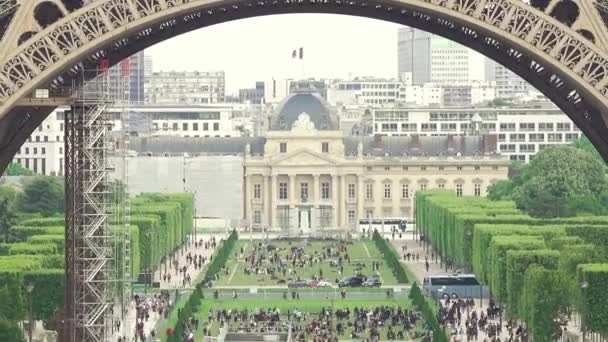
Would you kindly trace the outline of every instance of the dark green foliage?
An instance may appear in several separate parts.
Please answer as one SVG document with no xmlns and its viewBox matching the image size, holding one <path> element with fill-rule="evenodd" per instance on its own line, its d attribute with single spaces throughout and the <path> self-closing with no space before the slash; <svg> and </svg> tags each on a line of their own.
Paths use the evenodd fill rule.
<svg viewBox="0 0 608 342">
<path fill-rule="evenodd" d="M 438 322 L 437 317 L 431 303 L 424 297 L 421 291 L 416 282 L 414 282 L 410 290 L 409 298 L 417 309 L 421 311 L 424 318 L 426 322 L 430 323 L 433 331 L 433 342 L 448 342 L 449 340 L 446 334 Z"/>
<path fill-rule="evenodd" d="M 32 307 L 33 317 L 37 320 L 47 320 L 53 318 L 61 308 L 64 301 L 64 280 L 65 274 L 62 269 L 40 269 L 42 270 L 28 271 L 23 274 L 23 283 L 25 288 L 30 285 L 33 285 L 34 289 L 32 293 Z M 24 293 L 26 301 L 28 294 Z"/>
<path fill-rule="evenodd" d="M 587 264 L 579 265 L 577 269 L 578 273 L 578 279 L 580 283 L 586 282 L 589 286 L 585 289 L 579 289 L 582 293 L 582 312 L 586 326 L 591 330 L 603 334 L 608 334 L 608 291 L 606 291 L 606 284 L 608 284 L 608 264 Z"/>
<path fill-rule="evenodd" d="M 516 184 L 511 180 L 501 180 L 489 186 L 487 190 L 487 198 L 493 201 L 507 200 L 511 200 L 512 193 L 516 186 Z"/>
<path fill-rule="evenodd" d="M 566 246 L 582 244 L 584 242 L 582 238 L 575 236 L 565 236 L 561 237 L 558 237 L 550 241 L 547 245 L 550 249 L 560 250 L 564 248 Z"/>
<path fill-rule="evenodd" d="M 206 270 L 204 279 L 213 279 L 217 273 L 221 271 L 229 257 L 235 245 L 238 240 L 238 234 L 235 229 L 230 235 L 226 241 L 222 243 L 222 244 L 214 256 L 212 261 Z"/>
<path fill-rule="evenodd" d="M 385 261 L 388 267 L 389 267 L 399 283 L 407 283 L 408 281 L 406 273 L 404 268 L 399 259 L 398 255 L 394 249 L 388 241 L 379 234 L 377 230 L 374 230 L 373 239 L 378 249 L 382 254 Z"/>
<path fill-rule="evenodd" d="M 24 255 L 22 254 L 31 255 L 45 255 L 54 254 L 58 253 L 58 248 L 54 245 L 35 244 L 25 243 L 16 243 L 14 244 L 10 244 L 9 255 Z"/>
<path fill-rule="evenodd" d="M 552 250 L 509 250 L 506 255 L 507 257 L 507 270 L 506 274 L 507 286 L 507 308 L 510 313 L 516 317 L 522 317 L 523 310 L 521 301 L 520 300 L 523 292 L 525 272 L 531 264 L 536 264 L 541 265 L 550 270 L 557 270 L 559 262 L 559 252 Z"/>
<path fill-rule="evenodd" d="M 17 322 L 9 320 L 4 319 L 0 319 L 0 341 L 20 342 L 24 341 L 24 337 L 22 331 L 22 329 L 18 326 Z"/>
<path fill-rule="evenodd" d="M 563 278 L 562 273 L 555 270 L 549 270 L 539 265 L 531 265 L 526 271 L 524 277 L 524 283 L 521 301 L 521 310 L 523 318 L 527 323 L 529 330 L 535 341 L 540 342 L 550 342 L 557 341 L 560 334 L 560 327 L 557 319 L 559 315 L 560 311 L 564 310 L 566 306 L 563 299 L 567 292 L 567 283 Z"/>
<path fill-rule="evenodd" d="M 28 238 L 28 243 L 36 245 L 55 245 L 59 253 L 64 250 L 65 246 L 64 242 L 65 242 L 65 235 L 35 235 Z"/>
<path fill-rule="evenodd" d="M 30 170 L 22 166 L 18 163 L 11 163 L 8 167 L 6 171 L 8 176 L 30 176 L 34 175 L 33 171 Z"/>
<path fill-rule="evenodd" d="M 64 234 L 65 230 L 64 226 L 56 227 L 34 226 L 23 227 L 25 226 L 17 226 L 13 228 L 13 232 L 17 240 L 23 242 L 27 241 L 29 237 L 39 235 L 57 235 Z"/>
<path fill-rule="evenodd" d="M 20 223 L 21 226 L 40 227 L 65 227 L 65 216 L 54 216 L 52 217 L 38 218 L 34 218 L 26 220 Z"/>
<path fill-rule="evenodd" d="M 16 217 L 14 212 L 11 207 L 9 198 L 4 196 L 0 196 L 0 238 L 2 238 L 2 241 L 7 243 L 11 241 L 11 228 L 13 227 Z"/>
<path fill-rule="evenodd" d="M 20 195 L 17 202 L 17 209 L 23 212 L 30 213 L 39 213 L 44 216 L 49 216 L 63 213 L 64 209 L 64 188 L 62 183 L 59 178 L 51 177 L 46 177 L 40 176 L 28 181 L 25 185 L 24 190 Z"/>
<path fill-rule="evenodd" d="M 12 320 L 22 320 L 25 316 L 25 306 L 23 301 L 22 292 L 23 277 L 21 271 L 17 270 L 2 270 L 0 273 L 0 316 Z"/>
</svg>

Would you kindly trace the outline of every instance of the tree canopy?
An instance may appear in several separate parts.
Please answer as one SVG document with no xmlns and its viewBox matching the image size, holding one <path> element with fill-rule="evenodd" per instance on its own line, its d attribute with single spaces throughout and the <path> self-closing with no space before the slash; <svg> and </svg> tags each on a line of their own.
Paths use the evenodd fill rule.
<svg viewBox="0 0 608 342">
<path fill-rule="evenodd" d="M 606 169 L 605 164 L 598 154 L 594 155 L 584 147 L 562 146 L 549 147 L 540 151 L 530 163 L 521 167 L 519 175 L 512 179 L 498 182 L 488 189 L 488 197 L 493 200 L 514 200 L 519 208 L 536 217 L 550 217 L 573 216 L 581 213 L 600 214 L 608 212 L 608 191 L 605 173 Z"/>
<path fill-rule="evenodd" d="M 39 213 L 44 216 L 49 216 L 58 213 L 63 213 L 64 207 L 64 188 L 62 183 L 58 178 L 52 177 L 48 177 L 38 176 L 28 181 L 25 185 L 23 193 L 20 194 L 17 203 L 17 210 L 28 213 Z"/>
</svg>

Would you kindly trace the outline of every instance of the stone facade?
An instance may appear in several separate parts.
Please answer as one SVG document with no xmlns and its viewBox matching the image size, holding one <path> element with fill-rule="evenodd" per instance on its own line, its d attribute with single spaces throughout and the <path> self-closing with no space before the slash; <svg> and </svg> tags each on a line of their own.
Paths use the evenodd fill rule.
<svg viewBox="0 0 608 342">
<path fill-rule="evenodd" d="M 409 137 L 366 137 L 354 142 L 352 138 L 345 138 L 339 129 L 317 129 L 311 117 L 316 114 L 301 113 L 288 130 L 268 130 L 262 153 L 253 153 L 250 144 L 245 147 L 244 172 L 244 213 L 253 228 L 266 228 L 296 231 L 306 233 L 321 229 L 357 230 L 361 218 L 406 218 L 411 221 L 414 215 L 414 195 L 416 191 L 433 188 L 443 188 L 454 189 L 459 195 L 484 196 L 488 186 L 499 180 L 507 178 L 508 159 L 493 152 L 497 146 L 495 136 L 465 137 L 427 137 L 420 139 Z"/>
</svg>

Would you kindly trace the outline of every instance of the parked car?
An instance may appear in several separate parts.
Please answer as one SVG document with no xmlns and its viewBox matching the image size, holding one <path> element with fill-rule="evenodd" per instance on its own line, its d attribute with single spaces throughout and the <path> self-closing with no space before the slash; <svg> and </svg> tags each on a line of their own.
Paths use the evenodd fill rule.
<svg viewBox="0 0 608 342">
<path fill-rule="evenodd" d="M 366 281 L 362 283 L 362 287 L 372 288 L 377 287 L 379 288 L 382 284 L 382 283 L 380 280 L 380 279 L 373 277 L 375 278 L 370 278 L 366 280 Z"/>
<path fill-rule="evenodd" d="M 317 283 L 317 287 L 323 288 L 332 287 L 332 283 L 327 281 L 322 280 Z"/>
<path fill-rule="evenodd" d="M 308 281 L 304 280 L 298 280 L 296 281 L 292 281 L 288 282 L 288 288 L 305 288 L 309 286 L 309 285 Z"/>
<path fill-rule="evenodd" d="M 351 277 L 345 278 L 341 280 L 338 284 L 339 287 L 361 287 L 365 280 L 365 277 L 361 276 L 353 276 Z"/>
</svg>

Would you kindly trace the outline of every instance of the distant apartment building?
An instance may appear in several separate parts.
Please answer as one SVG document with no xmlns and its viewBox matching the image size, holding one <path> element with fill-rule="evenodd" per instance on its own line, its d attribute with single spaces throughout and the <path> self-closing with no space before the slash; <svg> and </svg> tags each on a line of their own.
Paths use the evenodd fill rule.
<svg viewBox="0 0 608 342">
<path fill-rule="evenodd" d="M 189 71 L 183 72 L 172 72 L 152 72 L 150 76 L 145 78 L 145 102 L 148 104 L 171 104 L 190 105 L 220 103 L 224 102 L 225 98 L 225 75 L 224 71 L 210 72 Z"/>
<path fill-rule="evenodd" d="M 582 133 L 567 116 L 557 108 L 416 108 L 376 108 L 372 110 L 373 116 L 373 134 L 392 136 L 407 136 L 411 135 L 426 136 L 436 136 L 482 134 L 496 134 L 498 141 L 498 151 L 504 155 L 508 155 L 510 159 L 525 162 L 529 162 L 537 152 L 550 145 L 571 143 L 580 137 Z M 473 131 L 473 119 L 477 113 L 480 119 L 480 126 L 478 131 Z"/>
<path fill-rule="evenodd" d="M 262 104 L 265 94 L 265 86 L 264 82 L 255 82 L 255 88 L 245 88 L 239 89 L 239 102 L 241 103 Z"/>
<path fill-rule="evenodd" d="M 522 78 L 500 64 L 490 59 L 486 59 L 486 81 L 495 83 L 497 91 L 496 97 L 501 98 L 515 98 L 529 95 L 533 89 L 531 85 Z"/>
<path fill-rule="evenodd" d="M 468 106 L 493 100 L 495 91 L 492 85 L 482 82 L 473 82 L 468 85 L 441 85 L 433 83 L 426 83 L 422 85 L 414 85 L 394 80 L 372 79 L 363 78 L 349 81 L 338 80 L 331 82 L 328 91 L 328 102 L 333 105 L 360 105 L 378 107 L 392 107 L 396 105 L 417 106 Z M 404 73 L 404 77 L 409 77 L 409 73 Z"/>
<path fill-rule="evenodd" d="M 238 137 L 244 135 L 255 135 L 259 129 L 256 119 L 259 115 L 260 107 L 240 104 L 210 104 L 197 106 L 161 105 L 133 105 L 129 107 L 128 124 L 131 135 L 144 137 L 148 136 L 207 137 Z M 70 107 L 59 107 L 45 119 L 26 141 L 14 157 L 13 162 L 42 175 L 64 175 L 64 114 Z M 113 114 L 112 132 L 123 130 L 122 112 L 125 108 L 109 108 L 108 111 Z"/>
</svg>

